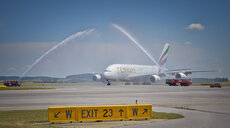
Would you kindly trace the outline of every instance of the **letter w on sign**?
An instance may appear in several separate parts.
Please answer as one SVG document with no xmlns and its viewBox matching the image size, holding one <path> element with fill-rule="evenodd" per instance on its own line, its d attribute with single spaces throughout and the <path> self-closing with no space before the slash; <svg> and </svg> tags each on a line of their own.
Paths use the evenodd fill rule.
<svg viewBox="0 0 230 128">
<path fill-rule="evenodd" d="M 134 116 L 136 115 L 137 117 L 138 112 L 138 108 L 134 108 L 132 109 L 133 113 L 133 117 Z"/>
<path fill-rule="evenodd" d="M 72 110 L 66 110 L 66 118 L 70 117 L 71 119 L 72 114 Z"/>
</svg>

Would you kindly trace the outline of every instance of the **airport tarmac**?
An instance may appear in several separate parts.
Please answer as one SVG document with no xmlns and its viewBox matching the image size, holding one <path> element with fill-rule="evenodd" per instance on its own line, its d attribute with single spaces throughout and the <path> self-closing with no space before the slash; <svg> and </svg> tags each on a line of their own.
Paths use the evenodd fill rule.
<svg viewBox="0 0 230 128">
<path fill-rule="evenodd" d="M 198 86 L 182 87 L 180 86 L 172 87 L 164 85 L 117 85 L 113 86 L 93 85 L 78 85 L 74 86 L 59 86 L 55 89 L 39 90 L 20 90 L 0 91 L 0 111 L 14 110 L 37 109 L 46 109 L 51 106 L 85 106 L 92 105 L 131 104 L 135 104 L 136 99 L 138 100 L 138 104 L 153 104 L 153 111 L 158 111 L 178 113 L 182 114 L 186 117 L 182 119 L 170 120 L 161 122 L 144 124 L 132 126 L 124 126 L 127 127 L 160 127 L 164 128 L 171 127 L 169 128 L 178 127 L 194 127 L 198 128 L 209 127 L 221 127 L 226 128 L 230 126 L 230 87 L 216 88 L 211 88 L 207 86 Z M 193 110 L 175 109 L 175 107 L 183 107 L 193 109 Z"/>
</svg>

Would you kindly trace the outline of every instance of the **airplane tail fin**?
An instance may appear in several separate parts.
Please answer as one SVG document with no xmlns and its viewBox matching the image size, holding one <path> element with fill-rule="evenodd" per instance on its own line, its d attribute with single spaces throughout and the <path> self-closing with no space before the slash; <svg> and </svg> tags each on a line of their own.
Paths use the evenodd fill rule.
<svg viewBox="0 0 230 128">
<path fill-rule="evenodd" d="M 159 58 L 158 63 L 160 66 L 164 66 L 167 60 L 169 48 L 170 46 L 167 42 L 164 46 L 163 50 Z"/>
</svg>

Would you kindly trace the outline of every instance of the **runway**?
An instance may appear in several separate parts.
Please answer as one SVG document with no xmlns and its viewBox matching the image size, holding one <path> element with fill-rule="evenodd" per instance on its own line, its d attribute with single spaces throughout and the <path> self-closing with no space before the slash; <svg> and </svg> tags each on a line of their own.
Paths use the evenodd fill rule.
<svg viewBox="0 0 230 128">
<path fill-rule="evenodd" d="M 24 90 L 0 91 L 0 111 L 14 110 L 37 109 L 46 109 L 51 106 L 85 106 L 92 105 L 131 104 L 135 104 L 135 100 L 137 99 L 139 104 L 153 104 L 153 111 L 160 111 L 180 113 L 186 117 L 183 119 L 165 121 L 164 123 L 160 122 L 156 123 L 151 123 L 143 125 L 136 125 L 136 127 L 154 127 L 152 126 L 161 127 L 190 127 L 188 126 L 194 127 L 193 123 L 196 123 L 195 127 L 226 127 L 230 126 L 230 87 L 217 88 L 213 88 L 197 86 L 183 87 L 173 87 L 161 85 L 139 85 L 126 85 L 107 86 L 99 85 L 78 85 L 74 86 L 57 86 L 56 89 L 38 90 Z M 187 110 L 175 109 L 175 107 L 181 107 L 190 108 L 196 110 Z"/>
</svg>

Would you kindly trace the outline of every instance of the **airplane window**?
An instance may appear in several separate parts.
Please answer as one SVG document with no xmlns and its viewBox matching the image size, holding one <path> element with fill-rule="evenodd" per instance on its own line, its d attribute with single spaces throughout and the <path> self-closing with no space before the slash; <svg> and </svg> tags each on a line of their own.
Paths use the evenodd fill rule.
<svg viewBox="0 0 230 128">
<path fill-rule="evenodd" d="M 109 70 L 105 70 L 105 72 L 112 72 Z"/>
</svg>

